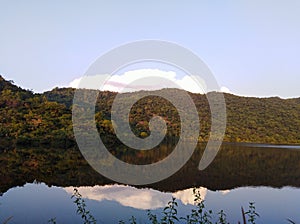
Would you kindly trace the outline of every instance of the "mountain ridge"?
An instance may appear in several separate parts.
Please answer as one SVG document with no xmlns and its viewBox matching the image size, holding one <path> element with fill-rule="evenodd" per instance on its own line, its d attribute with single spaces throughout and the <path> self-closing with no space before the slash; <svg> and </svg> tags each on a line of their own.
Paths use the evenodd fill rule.
<svg viewBox="0 0 300 224">
<path fill-rule="evenodd" d="M 2 142 L 8 141 L 9 143 L 3 143 L 1 148 L 13 148 L 17 146 L 42 146 L 68 148 L 76 145 L 73 134 L 72 121 L 72 107 L 75 88 L 54 88 L 53 90 L 42 93 L 34 93 L 31 91 L 23 89 L 13 84 L 13 81 L 7 81 L 0 75 L 0 137 Z M 247 142 L 281 144 L 300 144 L 300 98 L 282 99 L 278 97 L 267 97 L 263 98 L 251 97 L 243 97 L 223 92 L 226 103 L 227 117 L 227 126 L 224 141 L 229 142 Z M 145 137 L 150 134 L 148 123 L 151 118 L 154 114 L 162 115 L 169 125 L 167 135 L 179 137 L 180 128 L 178 115 L 175 108 L 164 99 L 147 97 L 146 99 L 141 99 L 138 103 L 133 106 L 131 117 L 129 118 L 131 127 L 136 136 Z M 114 136 L 114 131 L 111 124 L 110 115 L 111 106 L 114 99 L 118 93 L 107 91 L 100 91 L 96 105 L 96 112 L 95 116 L 98 130 L 100 134 L 111 136 L 110 144 L 115 144 L 118 142 Z M 210 114 L 209 105 L 205 95 L 201 94 L 188 93 L 193 100 L 199 113 L 200 124 L 201 130 L 199 138 L 200 143 L 208 140 L 210 131 Z M 128 97 L 132 97 L 135 93 L 128 93 Z"/>
</svg>

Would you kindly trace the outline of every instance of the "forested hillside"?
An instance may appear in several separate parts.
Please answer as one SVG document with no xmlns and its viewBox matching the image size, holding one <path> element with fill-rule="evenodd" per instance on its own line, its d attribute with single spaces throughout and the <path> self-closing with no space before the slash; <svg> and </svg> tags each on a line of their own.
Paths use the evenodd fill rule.
<svg viewBox="0 0 300 224">
<path fill-rule="evenodd" d="M 30 91 L 22 89 L 14 85 L 12 81 L 6 81 L 0 75 L 0 148 L 4 149 L 13 148 L 19 145 L 26 146 L 42 146 L 60 148 L 68 148 L 75 145 L 72 127 L 72 105 L 74 89 L 70 88 L 56 88 L 51 91 L 40 94 L 35 94 Z M 224 141 L 233 142 L 250 142 L 265 143 L 288 144 L 300 144 L 300 98 L 290 99 L 281 99 L 276 97 L 266 98 L 241 97 L 229 94 L 224 94 L 227 106 L 227 127 Z M 135 134 L 143 138 L 149 135 L 148 123 L 153 114 L 163 116 L 167 124 L 168 128 L 167 136 L 177 137 L 180 132 L 180 118 L 175 108 L 169 102 L 159 97 L 147 97 L 142 99 L 132 108 L 129 120 L 132 129 Z M 110 117 L 111 105 L 117 93 L 105 91 L 106 92 L 99 92 L 99 97 L 96 106 L 96 113 L 95 117 L 100 135 L 105 136 L 113 136 L 113 130 L 111 124 Z M 197 94 L 190 94 L 195 103 L 199 113 L 201 132 L 199 137 L 199 141 L 207 141 L 209 135 L 210 125 L 210 117 L 209 106 L 205 95 Z M 133 97 L 134 94 L 127 93 L 126 98 Z M 174 94 L 180 90 L 170 89 Z M 211 94 L 220 94 L 218 93 L 208 93 Z"/>
</svg>

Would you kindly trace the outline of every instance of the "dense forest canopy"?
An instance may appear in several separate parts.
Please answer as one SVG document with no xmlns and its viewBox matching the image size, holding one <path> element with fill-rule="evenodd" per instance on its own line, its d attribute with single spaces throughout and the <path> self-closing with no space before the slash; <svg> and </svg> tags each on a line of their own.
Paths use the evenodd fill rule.
<svg viewBox="0 0 300 224">
<path fill-rule="evenodd" d="M 22 89 L 13 84 L 13 81 L 8 81 L 0 76 L 0 147 L 3 149 L 13 148 L 19 145 L 26 146 L 43 146 L 61 148 L 68 148 L 76 145 L 73 134 L 72 121 L 72 111 L 73 97 L 75 89 L 69 88 L 56 88 L 50 91 L 40 94 L 36 94 L 31 91 Z M 226 102 L 227 116 L 227 126 L 224 141 L 229 142 L 249 142 L 283 144 L 300 144 L 300 98 L 290 99 L 281 99 L 277 97 L 266 98 L 244 97 L 237 96 L 230 94 L 224 94 Z M 133 132 L 138 136 L 142 138 L 146 137 L 150 134 L 149 127 L 149 121 L 153 115 L 160 115 L 165 119 L 168 128 L 167 136 L 176 137 L 180 134 L 180 118 L 174 106 L 166 100 L 156 96 L 151 97 L 149 96 L 138 101 L 131 110 L 129 121 Z M 110 114 L 112 103 L 118 93 L 105 91 L 99 93 L 98 99 L 96 105 L 96 111 L 95 118 L 100 135 L 112 138 L 107 143 L 112 144 L 117 143 L 111 123 Z M 196 105 L 199 115 L 201 132 L 199 138 L 200 143 L 208 140 L 210 129 L 210 112 L 208 102 L 205 95 L 189 93 Z M 126 98 L 134 97 L 134 93 L 126 93 Z M 181 90 L 169 89 L 175 93 Z M 221 94 L 219 93 L 208 93 L 211 94 Z"/>
</svg>

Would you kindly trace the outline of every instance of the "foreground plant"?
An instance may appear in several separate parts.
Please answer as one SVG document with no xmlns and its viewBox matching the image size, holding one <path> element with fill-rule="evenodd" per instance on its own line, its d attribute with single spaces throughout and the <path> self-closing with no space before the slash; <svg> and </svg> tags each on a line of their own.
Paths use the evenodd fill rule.
<svg viewBox="0 0 300 224">
<path fill-rule="evenodd" d="M 1 223 L 5 224 L 9 223 L 13 218 L 13 216 L 11 216 L 7 218 Z M 0 192 L 0 196 L 3 196 L 1 194 Z M 0 204 L 1 206 L 1 202 Z M 0 220 L 0 222 L 1 222 L 1 221 Z"/>
<path fill-rule="evenodd" d="M 197 208 L 192 210 L 191 219 L 191 223 L 208 224 L 212 224 L 212 210 L 207 210 L 205 207 L 205 201 L 201 197 L 200 191 L 198 189 L 194 188 L 193 190 L 194 198 L 194 202 Z"/>
<path fill-rule="evenodd" d="M 76 204 L 77 208 L 77 214 L 81 215 L 82 220 L 83 218 L 84 224 L 96 224 L 96 220 L 90 212 L 86 208 L 86 204 L 84 200 L 78 190 L 75 187 L 73 195 L 70 197 L 75 199 L 74 200 L 73 202 Z"/>
<path fill-rule="evenodd" d="M 223 209 L 217 213 L 217 220 L 215 223 L 213 220 L 213 211 L 206 208 L 205 202 L 202 198 L 198 189 L 194 188 L 193 190 L 194 198 L 194 203 L 195 207 L 190 214 L 185 217 L 178 217 L 177 209 L 178 205 L 174 197 L 167 205 L 162 212 L 162 217 L 160 221 L 158 220 L 157 215 L 153 214 L 149 209 L 147 212 L 148 219 L 150 222 L 150 224 L 174 224 L 178 223 L 195 224 L 229 224 L 226 218 L 226 214 Z M 248 210 L 245 213 L 242 207 L 243 224 L 247 224 L 246 217 L 248 217 L 248 224 L 254 224 L 259 215 L 256 210 L 254 203 L 250 201 Z M 133 217 L 129 220 L 130 224 L 134 224 L 137 222 L 133 222 Z M 125 224 L 125 221 L 120 221 L 119 224 Z"/>
<path fill-rule="evenodd" d="M 219 215 L 218 222 L 220 224 L 229 224 L 226 219 L 226 215 L 222 209 L 218 214 Z"/>
<path fill-rule="evenodd" d="M 177 202 L 176 202 L 174 197 L 172 197 L 172 200 L 168 202 L 168 205 L 164 208 L 163 213 L 163 218 L 161 220 L 161 224 L 175 224 L 175 221 L 179 221 L 179 219 L 177 217 L 177 209 L 176 209 L 178 206 Z"/>
<path fill-rule="evenodd" d="M 57 218 L 50 218 L 52 219 L 48 220 L 48 223 L 53 224 L 57 224 L 56 219 Z"/>
<path fill-rule="evenodd" d="M 11 221 L 9 220 L 12 220 L 13 216 L 10 216 L 10 217 L 5 220 L 4 220 L 3 224 L 7 224 Z"/>
<path fill-rule="evenodd" d="M 249 205 L 249 207 L 248 212 L 247 210 L 244 214 L 248 216 L 248 222 L 251 224 L 255 224 L 255 220 L 259 217 L 259 215 L 256 211 L 256 208 L 254 204 L 255 204 L 254 202 L 250 202 Z M 244 222 L 245 224 L 245 221 Z"/>
<path fill-rule="evenodd" d="M 193 189 L 194 198 L 194 202 L 195 208 L 191 210 L 191 214 L 190 214 L 185 217 L 178 217 L 177 209 L 178 205 L 174 197 L 170 200 L 162 212 L 162 216 L 159 221 L 158 217 L 149 210 L 147 210 L 148 223 L 153 224 L 173 224 L 180 223 L 193 224 L 229 224 L 226 219 L 226 215 L 223 209 L 217 213 L 217 218 L 214 220 L 218 220 L 214 223 L 213 220 L 213 211 L 206 208 L 205 202 L 202 198 L 200 192 L 197 188 Z M 84 224 L 96 224 L 96 220 L 91 213 L 87 210 L 85 202 L 78 190 L 75 188 L 72 196 L 70 197 L 75 200 L 73 201 L 77 207 L 77 214 L 81 215 Z M 243 224 L 247 224 L 247 222 L 250 224 L 254 224 L 259 215 L 256 211 L 255 203 L 250 201 L 248 210 L 245 212 L 243 208 L 242 209 Z M 134 216 L 130 216 L 132 217 L 128 220 L 130 224 L 137 224 L 137 220 Z M 56 224 L 56 219 L 54 218 L 48 221 L 49 223 Z M 118 224 L 127 224 L 122 219 Z M 246 221 L 246 215 L 249 220 Z"/>
<path fill-rule="evenodd" d="M 149 221 L 151 221 L 151 224 L 159 224 L 158 220 L 156 215 L 152 214 L 150 210 L 147 210 L 147 213 Z"/>
</svg>

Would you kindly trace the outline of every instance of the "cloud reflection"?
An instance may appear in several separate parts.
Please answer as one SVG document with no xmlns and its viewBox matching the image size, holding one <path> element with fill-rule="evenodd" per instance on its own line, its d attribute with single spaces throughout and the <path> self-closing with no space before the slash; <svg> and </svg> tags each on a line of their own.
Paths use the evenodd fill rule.
<svg viewBox="0 0 300 224">
<path fill-rule="evenodd" d="M 220 190 L 219 192 L 223 195 L 225 195 L 231 192 L 230 190 Z"/>
<path fill-rule="evenodd" d="M 181 201 L 185 205 L 190 204 L 194 204 L 193 188 L 180 191 L 173 193 L 164 193 L 156 190 L 150 189 L 139 189 L 134 187 L 122 185 L 113 185 L 97 186 L 99 185 L 92 187 L 78 187 L 78 189 L 83 198 L 100 201 L 107 200 L 111 201 L 115 201 L 119 203 L 124 206 L 134 207 L 133 208 L 146 210 L 147 209 L 155 209 L 165 207 L 168 202 L 172 197 L 172 196 Z M 199 188 L 200 192 L 203 199 L 204 199 L 207 193 L 207 188 Z M 74 193 L 73 192 L 74 187 L 67 187 L 63 189 L 70 194 Z"/>
<path fill-rule="evenodd" d="M 176 192 L 172 194 L 172 196 L 179 200 L 185 205 L 191 204 L 192 206 L 194 203 L 194 201 L 195 197 L 193 193 L 193 188 L 189 188 L 191 189 L 188 189 Z M 207 192 L 207 189 L 202 187 L 201 186 L 198 190 L 200 191 L 201 198 L 204 200 L 206 196 Z"/>
</svg>

